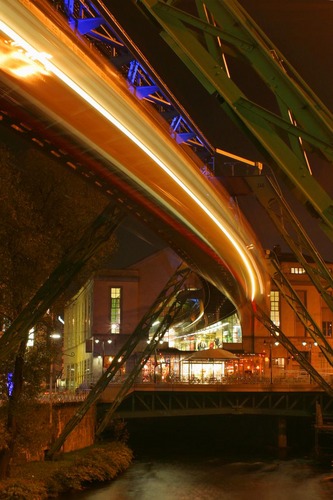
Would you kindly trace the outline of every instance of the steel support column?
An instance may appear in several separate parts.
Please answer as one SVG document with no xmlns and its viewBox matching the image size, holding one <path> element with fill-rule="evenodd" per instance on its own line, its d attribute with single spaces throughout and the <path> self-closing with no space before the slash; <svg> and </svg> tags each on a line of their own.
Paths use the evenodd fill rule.
<svg viewBox="0 0 333 500">
<path fill-rule="evenodd" d="M 136 378 L 149 358 L 155 351 L 167 330 L 177 318 L 188 296 L 186 292 L 180 292 L 175 298 L 171 306 L 168 310 L 168 314 L 164 316 L 163 320 L 152 337 L 144 350 L 140 355 L 138 361 L 118 392 L 111 406 L 96 430 L 96 436 L 99 436 L 104 430 L 112 418 L 116 410 L 121 403 L 130 388 L 133 384 Z"/>
<path fill-rule="evenodd" d="M 84 233 L 80 240 L 66 254 L 60 263 L 26 306 L 13 322 L 0 339 L 0 360 L 5 360 L 8 356 L 16 351 L 21 341 L 25 339 L 28 331 L 39 321 L 58 296 L 64 292 L 74 277 L 102 244 L 109 239 L 124 218 L 125 214 L 121 209 L 112 202 L 104 210 Z"/>
<path fill-rule="evenodd" d="M 183 286 L 191 271 L 188 267 L 182 265 L 170 279 L 161 292 L 150 309 L 140 322 L 128 340 L 121 348 L 106 371 L 102 375 L 90 392 L 87 398 L 82 404 L 73 416 L 67 423 L 59 437 L 55 441 L 50 448 L 47 454 L 47 459 L 51 459 L 57 451 L 61 448 L 67 437 L 80 422 L 84 416 L 91 407 L 98 399 L 100 395 L 118 371 L 124 364 L 140 341 L 148 338 L 149 329 L 156 319 L 164 315 L 171 315 L 170 320 L 164 320 L 162 325 L 169 325 L 174 320 L 175 316 L 179 312 L 179 308 L 172 306 L 175 297 L 179 291 Z"/>
<path fill-rule="evenodd" d="M 333 240 L 333 200 L 323 187 L 311 174 L 305 161 L 294 148 L 294 141 L 287 141 L 284 135 L 286 129 L 291 136 L 303 139 L 314 148 L 320 151 L 329 161 L 333 161 L 333 118 L 330 113 L 296 72 L 285 60 L 278 50 L 235 0 L 205 0 L 205 5 L 215 23 L 200 18 L 200 11 L 197 16 L 172 6 L 172 2 L 164 2 L 157 0 L 139 0 L 141 4 L 162 28 L 160 35 L 189 69 L 209 93 L 216 96 L 217 103 L 250 137 L 256 145 L 261 147 L 276 166 L 289 178 L 295 189 L 295 194 L 316 214 L 328 236 Z M 246 61 L 277 99 L 279 104 L 284 103 L 285 107 L 292 112 L 292 120 L 285 119 L 285 112 L 282 117 L 250 101 L 221 64 L 220 58 L 216 59 L 213 51 L 203 45 L 197 31 L 204 39 L 207 34 L 222 42 L 221 51 L 225 50 L 238 58 Z M 285 62 L 281 68 L 281 60 Z"/>
<path fill-rule="evenodd" d="M 333 299 L 332 295 L 333 285 L 333 278 L 326 264 L 320 255 L 314 244 L 304 230 L 301 223 L 292 211 L 276 183 L 270 177 L 261 175 L 261 176 L 244 177 L 246 182 L 268 214 L 284 239 L 294 253 L 299 263 L 303 266 L 312 282 L 331 310 L 333 311 Z"/>
<path fill-rule="evenodd" d="M 278 326 L 273 323 L 273 322 L 265 312 L 260 306 L 256 306 L 254 313 L 256 317 L 267 329 L 276 340 L 283 345 L 286 349 L 297 361 L 311 376 L 326 393 L 332 397 L 333 397 L 333 389 L 319 373 L 312 366 L 302 353 L 297 349 L 286 335 L 282 331 Z"/>
</svg>

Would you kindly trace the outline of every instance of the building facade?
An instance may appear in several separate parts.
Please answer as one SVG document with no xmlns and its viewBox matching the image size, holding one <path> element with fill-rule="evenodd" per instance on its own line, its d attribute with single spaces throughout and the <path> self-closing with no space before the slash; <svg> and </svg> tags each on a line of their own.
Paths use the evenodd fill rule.
<svg viewBox="0 0 333 500">
<path fill-rule="evenodd" d="M 174 273 L 181 262 L 177 255 L 171 249 L 164 249 L 150 256 L 134 265 L 123 270 L 106 270 L 93 276 L 66 305 L 64 315 L 63 361 L 64 367 L 62 384 L 68 389 L 75 389 L 79 387 L 87 387 L 96 382 L 110 361 L 124 344 L 135 329 L 139 321 L 149 309 L 169 279 Z"/>
<path fill-rule="evenodd" d="M 271 319 L 313 366 L 330 384 L 333 380 L 333 368 L 328 361 L 304 325 L 281 292 L 272 283 L 270 295 L 270 313 Z M 333 348 L 332 326 L 333 322 L 333 312 L 323 299 L 319 291 L 313 284 L 309 276 L 301 265 L 289 255 L 280 257 L 280 269 L 291 285 L 310 316 L 321 332 L 328 344 Z M 261 334 L 255 338 L 255 352 L 265 352 L 266 358 L 270 358 L 273 372 L 276 377 L 292 376 L 309 378 L 308 374 L 301 369 L 296 359 L 288 353 L 285 348 L 266 333 L 263 338 Z M 326 266 L 332 274 L 333 266 L 330 262 Z"/>
<path fill-rule="evenodd" d="M 180 259 L 169 249 L 164 249 L 124 270 L 110 270 L 94 275 L 67 305 L 65 311 L 64 340 L 64 384 L 67 389 L 88 388 L 96 382 L 132 333 L 141 319 L 151 306 L 164 286 L 180 264 Z M 196 382 L 229 378 L 250 377 L 256 380 L 265 378 L 273 380 L 302 379 L 308 380 L 309 376 L 288 352 L 254 316 L 251 309 L 229 311 L 228 316 L 221 317 L 221 308 L 216 307 L 216 312 L 202 317 L 201 321 L 195 322 L 193 327 L 167 331 L 163 344 L 145 366 L 142 372 L 142 381 L 188 381 L 189 376 L 184 374 L 195 373 Z M 269 300 L 271 319 L 302 353 L 320 374 L 330 381 L 333 377 L 333 369 L 300 320 L 276 287 L 272 283 Z M 290 258 L 281 262 L 281 269 L 329 343 L 333 346 L 332 328 L 333 314 L 303 268 Z M 193 363 L 188 359 L 193 351 L 223 349 L 236 355 L 238 359 L 214 361 L 209 367 L 209 360 Z M 119 372 L 119 376 L 125 375 L 125 364 Z M 137 353 L 145 347 L 139 344 Z"/>
</svg>

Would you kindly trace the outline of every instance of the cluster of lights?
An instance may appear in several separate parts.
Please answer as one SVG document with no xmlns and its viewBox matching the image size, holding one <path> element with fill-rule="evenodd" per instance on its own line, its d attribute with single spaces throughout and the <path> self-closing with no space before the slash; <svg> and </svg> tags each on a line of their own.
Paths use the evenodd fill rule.
<svg viewBox="0 0 333 500">
<path fill-rule="evenodd" d="M 97 345 L 100 341 L 100 339 L 95 339 L 94 341 Z M 107 341 L 108 344 L 111 344 L 112 342 L 111 338 L 110 340 L 109 338 Z M 101 341 L 104 342 L 104 341 L 105 340 Z"/>
<path fill-rule="evenodd" d="M 0 41 L 0 63 L 1 67 L 18 78 L 27 78 L 39 75 L 47 75 L 49 72 L 41 61 L 40 56 L 46 60 L 50 60 L 51 56 L 44 53 L 39 54 L 34 51 L 24 49 L 18 42 L 8 39 L 4 39 Z M 0 21 L 0 30 L 2 24 Z"/>
<path fill-rule="evenodd" d="M 99 344 L 101 341 L 103 348 L 103 352 L 104 350 L 104 342 L 106 341 L 102 340 L 101 340 L 97 338 L 95 339 L 94 340 L 95 344 Z M 107 343 L 110 345 L 112 342 L 112 340 L 111 339 L 107 339 Z M 98 358 L 100 359 L 103 357 L 100 355 L 98 355 Z"/>
<path fill-rule="evenodd" d="M 218 331 L 224 326 L 226 326 L 230 324 L 227 322 L 224 323 L 221 321 L 218 322 L 210 325 L 206 327 L 186 335 L 178 336 L 177 335 L 177 339 L 191 337 L 199 335 L 203 335 L 217 332 Z"/>
</svg>

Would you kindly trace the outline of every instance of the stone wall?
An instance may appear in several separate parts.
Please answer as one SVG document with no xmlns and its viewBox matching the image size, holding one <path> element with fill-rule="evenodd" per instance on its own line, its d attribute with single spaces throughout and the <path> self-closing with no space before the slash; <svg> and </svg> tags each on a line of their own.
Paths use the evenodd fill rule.
<svg viewBox="0 0 333 500">
<path fill-rule="evenodd" d="M 66 439 L 61 451 L 67 452 L 87 447 L 94 443 L 95 435 L 96 413 L 94 405 L 86 414 L 78 425 L 74 429 Z M 52 409 L 52 442 L 60 435 L 66 424 L 78 409 L 78 407 L 83 403 L 76 403 L 65 403 L 54 405 Z"/>
<path fill-rule="evenodd" d="M 21 408 L 18 420 L 19 434 L 15 449 L 13 460 L 16 463 L 44 460 L 45 454 L 52 444 L 60 434 L 69 420 L 75 413 L 83 402 L 81 401 L 76 401 L 59 402 L 51 404 L 46 401 L 41 404 L 26 405 Z M 96 413 L 94 405 L 86 414 L 79 424 L 72 430 L 59 452 L 68 452 L 88 447 L 94 443 L 95 435 Z M 0 420 L 4 420 L 5 416 L 0 411 Z"/>
</svg>

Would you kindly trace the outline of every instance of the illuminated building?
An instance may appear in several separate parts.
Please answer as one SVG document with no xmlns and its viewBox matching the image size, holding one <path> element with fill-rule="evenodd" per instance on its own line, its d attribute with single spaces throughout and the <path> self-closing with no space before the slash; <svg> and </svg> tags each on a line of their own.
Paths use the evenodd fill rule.
<svg viewBox="0 0 333 500">
<path fill-rule="evenodd" d="M 185 315 L 182 321 L 167 331 L 161 344 L 145 365 L 140 378 L 140 382 L 165 382 L 224 383 L 240 380 L 259 382 L 263 380 L 282 381 L 294 379 L 309 381 L 309 376 L 281 344 L 271 337 L 268 331 L 247 311 L 237 311 L 233 305 L 225 303 L 226 299 L 218 291 L 214 299 L 212 287 L 201 280 L 211 301 L 206 300 L 202 315 L 198 304 L 196 319 L 191 323 Z M 136 327 L 139 321 L 149 309 L 163 286 L 179 265 L 180 259 L 169 249 L 164 249 L 123 270 L 110 270 L 94 275 L 67 305 L 65 311 L 64 340 L 64 352 L 74 352 L 76 356 L 71 358 L 64 356 L 64 375 L 66 388 L 73 389 L 83 384 L 87 387 L 98 379 Z M 329 379 L 333 376 L 333 369 L 279 291 L 272 286 L 270 295 L 271 318 L 323 376 Z M 322 330 L 327 341 L 332 345 L 333 313 L 324 302 L 303 268 L 289 256 L 281 262 L 281 268 L 310 313 Z M 136 353 L 143 351 L 144 346 L 139 344 L 134 354 L 119 373 L 119 379 L 135 365 Z M 221 351 L 232 353 L 232 358 L 215 359 Z M 193 302 L 200 302 L 194 293 Z M 215 356 L 207 355 L 214 350 Z M 193 358 L 193 352 L 199 353 Z"/>
</svg>

